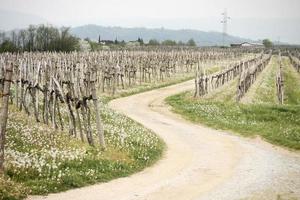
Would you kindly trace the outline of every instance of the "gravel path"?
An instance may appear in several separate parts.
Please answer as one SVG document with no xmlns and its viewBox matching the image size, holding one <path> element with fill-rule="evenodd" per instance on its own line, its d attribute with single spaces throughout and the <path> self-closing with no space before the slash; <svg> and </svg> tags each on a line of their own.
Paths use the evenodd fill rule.
<svg viewBox="0 0 300 200">
<path fill-rule="evenodd" d="M 79 199 L 94 200 L 183 200 L 222 199 L 226 200 L 241 199 L 300 199 L 300 152 L 290 152 L 281 148 L 270 145 L 258 139 L 241 138 L 224 132 L 193 124 L 170 112 L 163 102 L 166 97 L 193 88 L 193 80 L 183 83 L 115 100 L 110 103 L 111 107 L 127 115 L 157 133 L 166 143 L 168 147 L 163 158 L 153 166 L 129 177 L 121 178 L 109 182 L 50 195 L 46 197 L 32 197 L 28 199 L 44 199 L 75 200 Z"/>
</svg>

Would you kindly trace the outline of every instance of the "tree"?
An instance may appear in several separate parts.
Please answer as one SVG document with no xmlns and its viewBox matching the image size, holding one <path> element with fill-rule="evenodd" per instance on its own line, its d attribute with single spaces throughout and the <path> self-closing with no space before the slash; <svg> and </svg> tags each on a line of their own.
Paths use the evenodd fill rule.
<svg viewBox="0 0 300 200">
<path fill-rule="evenodd" d="M 273 43 L 268 39 L 264 39 L 262 42 L 266 49 L 267 48 L 271 48 L 273 45 Z"/>
<path fill-rule="evenodd" d="M 180 46 L 184 46 L 185 45 L 183 41 L 182 43 L 181 39 L 180 42 L 179 40 L 177 44 Z"/>
<path fill-rule="evenodd" d="M 142 38 L 138 38 L 137 43 L 138 41 L 140 45 L 144 45 L 144 42 Z"/>
<path fill-rule="evenodd" d="M 79 49 L 79 39 L 73 36 L 69 33 L 70 28 L 68 27 L 62 27 L 60 33 L 60 37 L 58 41 L 58 44 L 60 44 L 60 48 L 56 48 L 56 50 L 61 51 L 68 52 L 73 51 Z"/>
<path fill-rule="evenodd" d="M 36 28 L 32 25 L 31 24 L 27 30 L 29 39 L 28 44 L 28 49 L 29 51 L 33 51 L 34 49 L 34 47 L 35 43 L 34 45 L 36 34 Z"/>
<path fill-rule="evenodd" d="M 40 51 L 44 51 L 47 47 L 48 43 L 47 45 L 48 38 L 47 38 L 48 33 L 47 33 L 48 31 L 46 26 L 43 25 L 39 26 L 36 30 L 35 39 L 36 37 L 35 42 L 35 49 L 39 50 Z"/>
<path fill-rule="evenodd" d="M 188 40 L 187 45 L 190 46 L 195 47 L 196 45 L 195 41 L 191 38 L 192 39 Z"/>
<path fill-rule="evenodd" d="M 173 46 L 177 45 L 176 41 L 172 40 L 164 40 L 162 43 L 162 45 L 169 46 Z"/>
<path fill-rule="evenodd" d="M 66 27 L 63 27 L 59 29 L 52 26 L 46 25 L 42 25 L 36 26 L 30 25 L 29 28 L 17 31 L 12 31 L 10 37 L 5 37 L 5 34 L 0 34 L 0 51 L 3 52 L 31 51 L 61 51 L 68 52 L 80 49 L 79 48 L 79 39 L 75 37 L 69 33 L 70 28 Z"/>
<path fill-rule="evenodd" d="M 126 44 L 126 43 L 123 39 L 120 43 L 121 46 L 125 46 Z"/>
<path fill-rule="evenodd" d="M 0 46 L 0 53 L 5 52 L 14 52 L 18 51 L 18 49 L 14 44 L 13 42 L 9 40 L 5 40 Z"/>
<path fill-rule="evenodd" d="M 119 44 L 119 42 L 117 38 L 116 38 L 114 42 L 114 44 L 117 44 L 115 45 Z"/>
<path fill-rule="evenodd" d="M 16 45 L 17 47 L 17 43 L 18 37 L 16 31 L 12 31 L 11 36 L 11 41 L 15 47 Z"/>
<path fill-rule="evenodd" d="M 148 43 L 148 45 L 155 46 L 156 46 L 160 45 L 159 41 L 155 39 L 150 39 Z"/>
<path fill-rule="evenodd" d="M 2 44 L 5 40 L 6 42 L 6 33 L 4 32 L 0 32 L 0 44 Z"/>
<path fill-rule="evenodd" d="M 21 30 L 19 33 L 19 37 L 21 41 L 21 48 L 24 50 L 26 47 L 27 42 L 28 44 L 28 36 L 27 38 L 28 35 L 26 30 Z"/>
<path fill-rule="evenodd" d="M 101 42 L 101 36 L 99 34 L 98 40 L 98 44 L 102 43 Z"/>
</svg>

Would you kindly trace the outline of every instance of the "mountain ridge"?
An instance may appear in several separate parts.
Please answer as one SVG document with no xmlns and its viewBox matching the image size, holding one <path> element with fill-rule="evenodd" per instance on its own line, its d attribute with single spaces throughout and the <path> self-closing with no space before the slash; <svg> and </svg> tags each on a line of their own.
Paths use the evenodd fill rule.
<svg viewBox="0 0 300 200">
<path fill-rule="evenodd" d="M 142 38 L 146 42 L 152 39 L 156 39 L 159 41 L 170 39 L 172 40 L 186 42 L 190 39 L 194 39 L 198 46 L 206 46 L 223 45 L 223 34 L 219 32 L 215 31 L 204 31 L 192 29 L 177 29 L 155 28 L 136 27 L 130 28 L 126 28 L 119 26 L 104 26 L 92 24 L 85 25 L 71 28 L 70 32 L 81 39 L 88 38 L 92 40 L 98 41 L 99 35 L 101 39 L 108 40 L 116 40 L 114 39 L 129 41 L 137 40 L 138 38 Z M 253 40 L 236 36 L 226 35 L 225 45 L 228 45 L 232 43 L 250 42 L 254 42 Z"/>
</svg>

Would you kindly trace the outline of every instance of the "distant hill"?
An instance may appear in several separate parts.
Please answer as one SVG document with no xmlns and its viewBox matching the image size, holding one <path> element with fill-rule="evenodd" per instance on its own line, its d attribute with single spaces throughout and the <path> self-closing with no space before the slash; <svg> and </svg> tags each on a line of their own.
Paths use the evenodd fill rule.
<svg viewBox="0 0 300 200">
<path fill-rule="evenodd" d="M 86 25 L 82 26 L 71 28 L 71 33 L 83 39 L 88 37 L 89 39 L 97 41 L 100 34 L 102 40 L 115 40 L 116 38 L 119 40 L 131 41 L 135 40 L 139 37 L 143 38 L 143 40 L 147 42 L 151 39 L 156 39 L 160 41 L 168 39 L 185 42 L 192 38 L 196 41 L 197 45 L 202 46 L 207 46 L 222 45 L 222 33 L 218 32 L 206 32 L 197 30 L 185 29 L 179 30 L 175 30 L 160 28 L 156 29 L 140 28 L 133 28 L 111 27 L 107 27 L 95 25 Z M 229 35 L 226 38 L 226 44 L 234 43 L 247 42 L 253 42 L 252 40 L 238 37 Z"/>
</svg>

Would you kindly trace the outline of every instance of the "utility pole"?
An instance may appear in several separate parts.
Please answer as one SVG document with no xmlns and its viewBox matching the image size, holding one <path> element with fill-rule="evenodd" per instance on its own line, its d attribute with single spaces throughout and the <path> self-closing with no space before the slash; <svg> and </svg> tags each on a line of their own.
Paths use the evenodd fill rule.
<svg viewBox="0 0 300 200">
<path fill-rule="evenodd" d="M 223 18 L 221 22 L 223 25 L 223 30 L 222 41 L 224 47 L 225 45 L 225 41 L 227 34 L 227 26 L 228 20 L 231 18 L 229 17 L 228 16 L 226 8 L 222 14 Z"/>
</svg>

